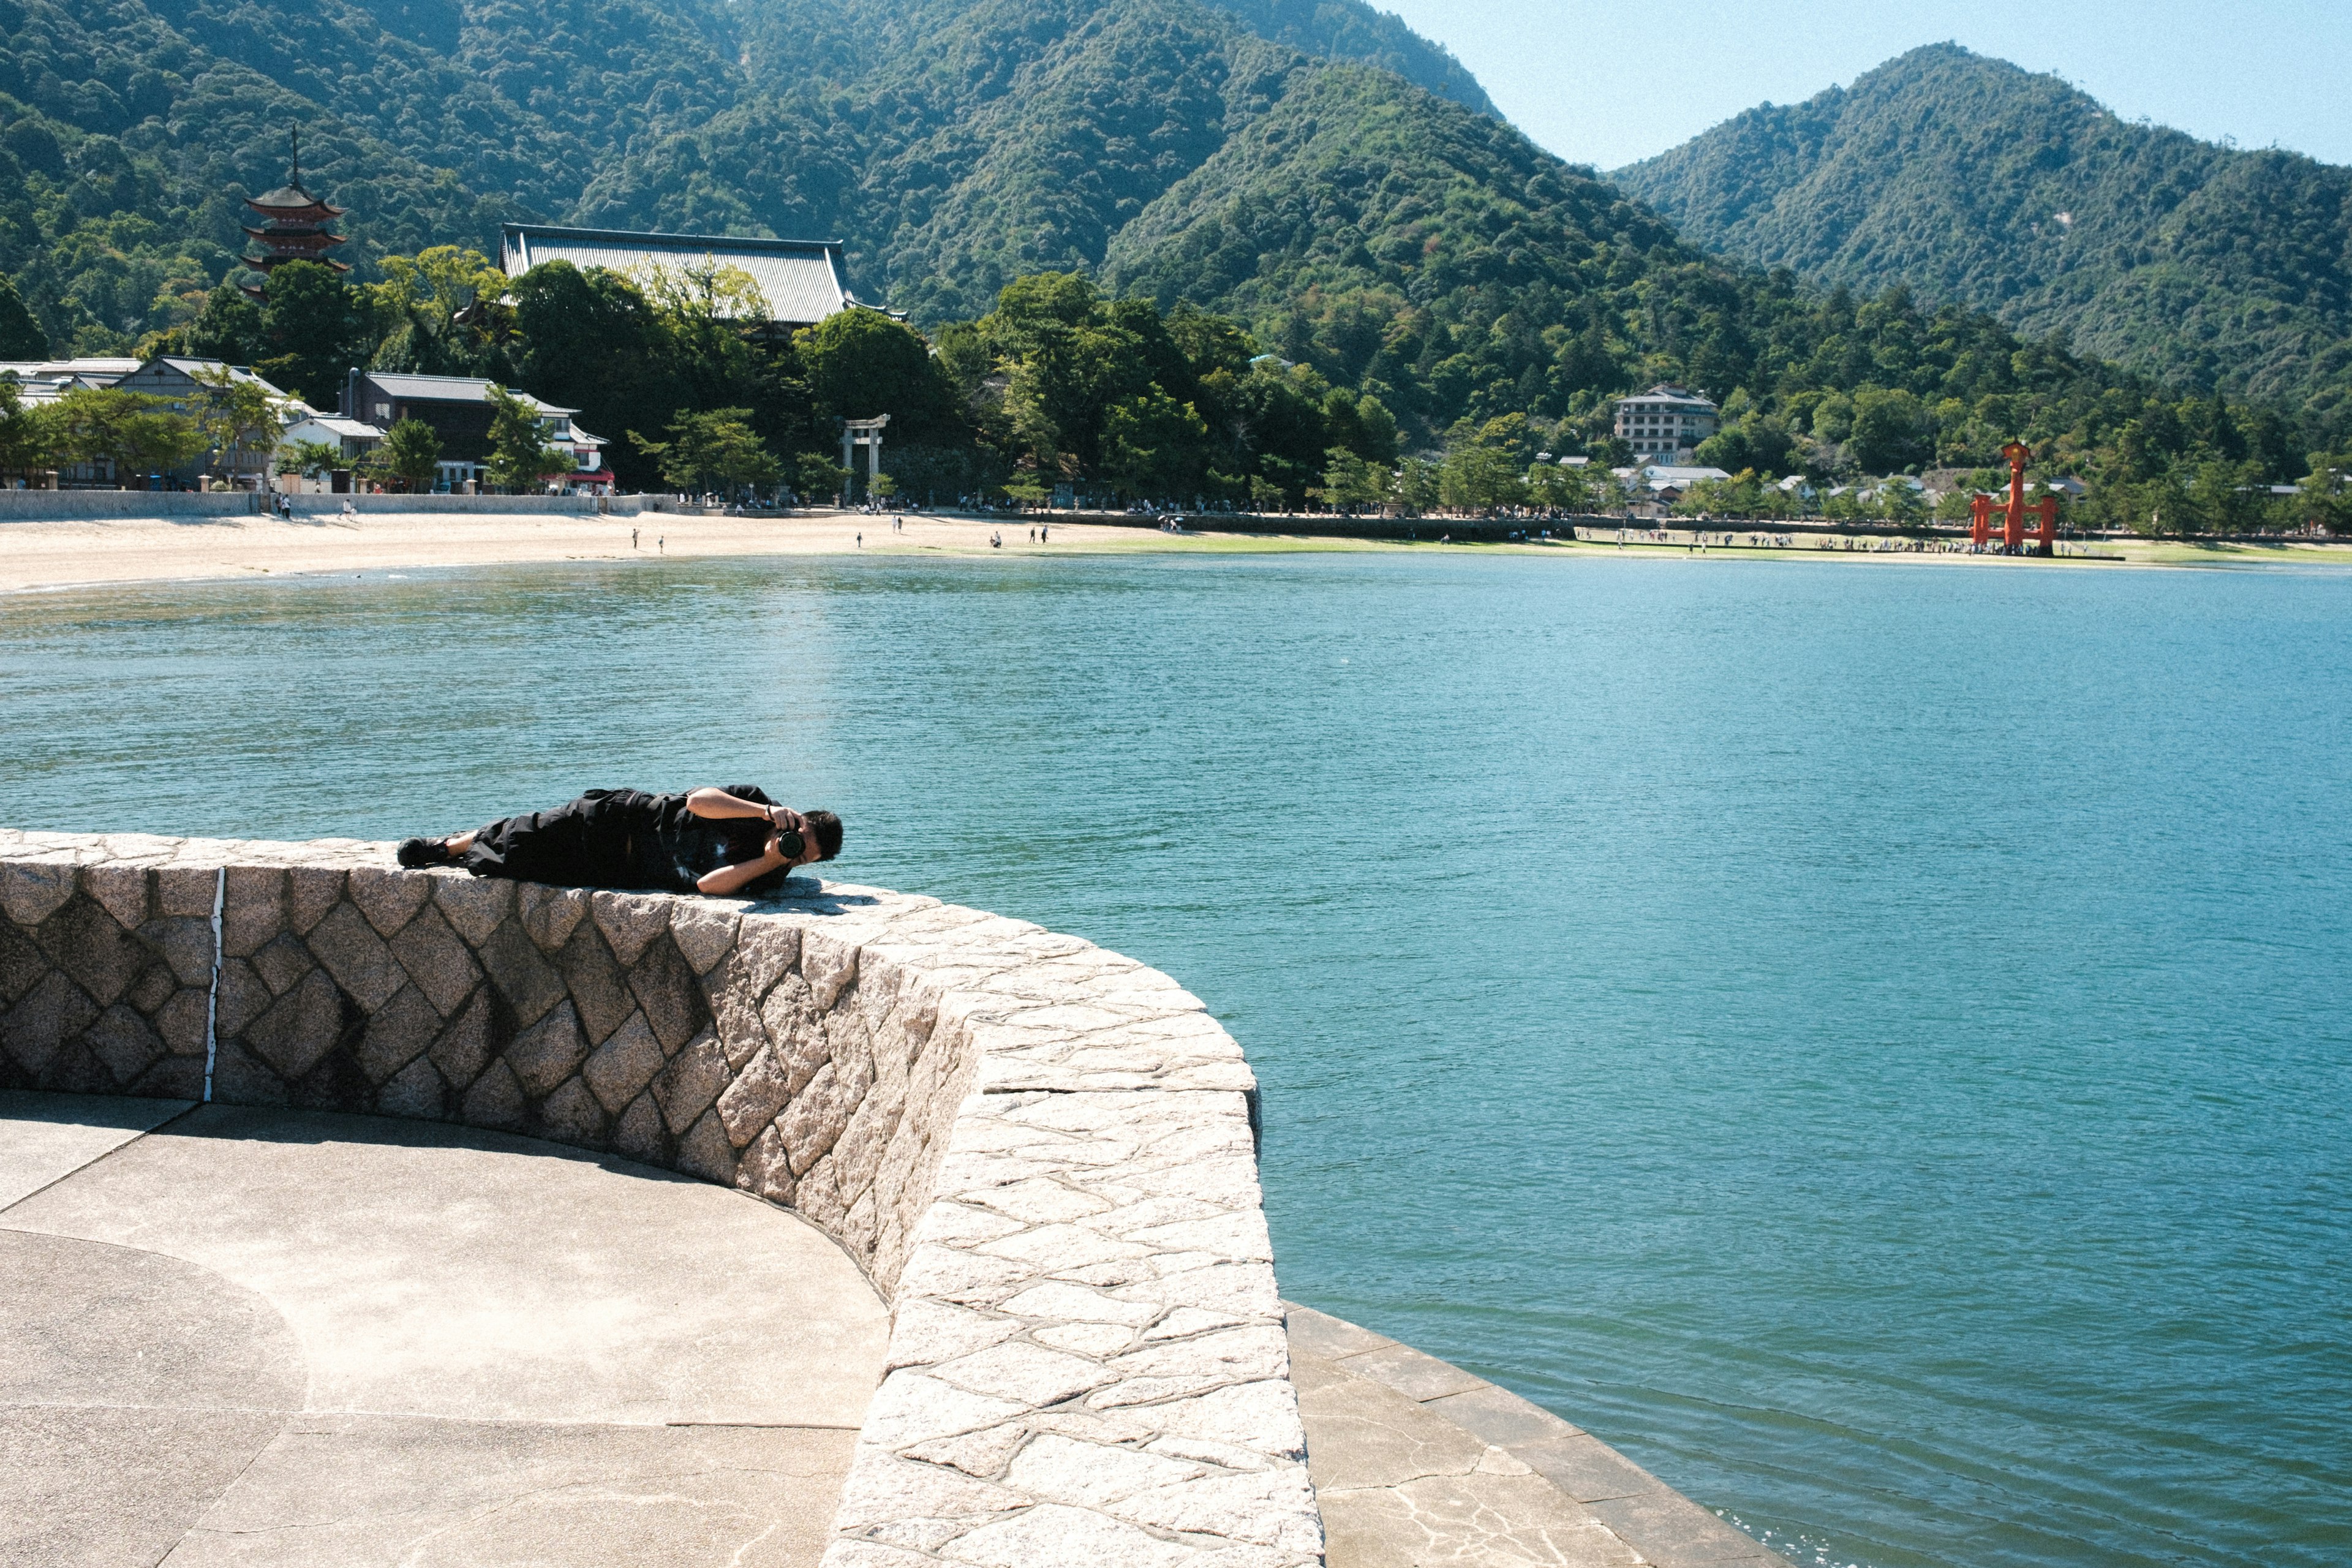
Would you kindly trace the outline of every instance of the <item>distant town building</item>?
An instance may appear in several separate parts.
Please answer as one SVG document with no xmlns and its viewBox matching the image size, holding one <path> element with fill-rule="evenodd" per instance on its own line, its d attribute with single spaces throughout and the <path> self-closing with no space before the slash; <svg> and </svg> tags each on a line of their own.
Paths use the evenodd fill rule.
<svg viewBox="0 0 2352 1568">
<path fill-rule="evenodd" d="M 355 466 L 380 445 L 386 432 L 364 422 L 339 416 L 312 414 L 286 427 L 280 444 L 289 446 L 308 443 L 335 447 L 347 466 Z"/>
<path fill-rule="evenodd" d="M 205 381 L 248 384 L 260 388 L 281 411 L 281 423 L 310 414 L 310 407 L 247 368 L 212 360 L 178 356 L 157 356 L 144 362 L 112 384 L 119 390 L 167 398 L 172 412 L 201 417 L 215 392 Z M 236 444 L 226 451 L 210 450 L 171 476 L 186 483 L 207 472 L 265 489 L 278 440 L 275 433 L 260 440 Z"/>
<path fill-rule="evenodd" d="M 349 265 L 327 257 L 324 252 L 345 242 L 344 237 L 331 233 L 327 226 L 344 213 L 310 194 L 300 183 L 298 132 L 286 184 L 257 197 L 245 197 L 245 204 L 260 222 L 260 226 L 242 226 L 256 253 L 239 258 L 245 266 L 267 274 L 290 260 L 315 261 L 341 272 L 349 272 Z M 259 300 L 267 292 L 263 286 L 247 285 L 244 291 Z"/>
<path fill-rule="evenodd" d="M 482 480 L 490 451 L 489 434 L 493 413 L 488 395 L 488 379 L 357 370 L 349 371 L 340 409 L 342 416 L 387 433 L 401 419 L 418 418 L 433 427 L 442 446 L 435 489 L 451 492 Z M 580 429 L 572 422 L 577 409 L 556 406 L 519 392 L 513 395 L 536 411 L 549 441 L 571 447 L 577 466 L 552 482 L 572 489 L 601 493 L 608 490 L 614 478 L 604 463 L 604 439 Z"/>
<path fill-rule="evenodd" d="M 786 330 L 813 325 L 859 302 L 846 285 L 842 243 L 835 240 L 793 240 L 669 234 L 508 224 L 501 226 L 500 267 L 510 279 L 547 261 L 564 260 L 581 268 L 601 268 L 642 280 L 658 269 L 670 271 L 713 263 L 740 270 L 751 278 L 764 300 L 764 324 Z"/>
<path fill-rule="evenodd" d="M 1717 431 L 1719 423 L 1717 405 L 1706 397 L 1679 387 L 1660 383 L 1643 394 L 1621 399 L 1616 408 L 1615 435 L 1628 443 L 1637 462 L 1654 458 L 1666 458 L 1689 452 Z"/>
</svg>

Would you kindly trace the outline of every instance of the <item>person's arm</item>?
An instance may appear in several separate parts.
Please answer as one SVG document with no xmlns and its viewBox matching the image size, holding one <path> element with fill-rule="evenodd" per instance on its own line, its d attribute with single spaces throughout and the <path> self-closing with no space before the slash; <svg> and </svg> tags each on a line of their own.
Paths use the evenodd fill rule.
<svg viewBox="0 0 2352 1568">
<path fill-rule="evenodd" d="M 798 863 L 782 854 L 780 835 L 771 834 L 761 855 L 754 859 L 720 867 L 701 876 L 696 882 L 697 891 L 712 896 L 730 896 L 752 881 L 779 869 L 787 868 Z"/>
<path fill-rule="evenodd" d="M 690 792 L 685 800 L 690 815 L 706 819 L 761 818 L 778 826 L 795 827 L 800 826 L 798 814 L 788 807 L 765 805 L 738 797 L 716 787 L 702 787 Z"/>
</svg>

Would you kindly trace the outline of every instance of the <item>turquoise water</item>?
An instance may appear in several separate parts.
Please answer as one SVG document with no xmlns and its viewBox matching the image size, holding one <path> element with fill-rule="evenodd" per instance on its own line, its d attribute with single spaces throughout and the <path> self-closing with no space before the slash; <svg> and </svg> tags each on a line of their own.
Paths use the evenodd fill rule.
<svg viewBox="0 0 2352 1568">
<path fill-rule="evenodd" d="M 297 837 L 446 830 L 609 783 L 668 788 L 746 775 L 849 819 L 844 877 L 929 891 L 1087 935 L 1179 975 L 1243 1040 L 1265 1086 L 1265 1181 L 1289 1293 L 1469 1366 L 1550 1405 L 1810 1563 L 2336 1565 L 2352 1558 L 2352 574 L 1378 555 L 786 562 L 545 568 L 0 600 L 0 817 L 26 826 Z"/>
</svg>

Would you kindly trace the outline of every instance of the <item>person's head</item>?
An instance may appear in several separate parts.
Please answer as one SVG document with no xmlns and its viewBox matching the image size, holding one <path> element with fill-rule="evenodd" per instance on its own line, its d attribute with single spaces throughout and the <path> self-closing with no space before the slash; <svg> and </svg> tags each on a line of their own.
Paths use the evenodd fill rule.
<svg viewBox="0 0 2352 1568">
<path fill-rule="evenodd" d="M 831 861 L 840 853 L 843 837 L 843 826 L 838 816 L 830 811 L 822 809 L 801 813 L 806 830 L 806 837 L 813 841 L 816 861 Z"/>
</svg>

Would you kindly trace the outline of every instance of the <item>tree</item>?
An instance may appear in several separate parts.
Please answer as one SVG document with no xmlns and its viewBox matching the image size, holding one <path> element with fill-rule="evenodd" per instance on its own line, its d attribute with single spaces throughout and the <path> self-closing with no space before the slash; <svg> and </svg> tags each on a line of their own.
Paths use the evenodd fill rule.
<svg viewBox="0 0 2352 1568">
<path fill-rule="evenodd" d="M 507 489 L 536 489 L 546 477 L 572 470 L 576 463 L 571 448 L 548 440 L 543 416 L 535 404 L 513 394 L 494 382 L 486 388 L 486 397 L 493 409 L 488 438 L 490 450 L 485 470 L 491 484 Z"/>
<path fill-rule="evenodd" d="M 1395 486 L 1399 499 L 1407 511 L 1415 515 L 1423 514 L 1442 503 L 1442 487 L 1438 467 L 1423 458 L 1415 457 L 1404 458 L 1398 470 Z"/>
<path fill-rule="evenodd" d="M 512 309 L 500 303 L 509 288 L 504 271 L 480 252 L 451 244 L 425 248 L 414 257 L 387 255 L 379 261 L 385 281 L 364 287 L 363 295 L 383 337 L 372 361 L 377 367 L 435 374 L 481 374 L 491 371 L 497 347 L 510 334 Z"/>
<path fill-rule="evenodd" d="M 791 476 L 793 488 L 803 500 L 838 496 L 844 492 L 851 479 L 850 470 L 822 451 L 803 451 L 793 459 Z"/>
<path fill-rule="evenodd" d="M 723 492 L 730 495 L 743 486 L 776 485 L 782 479 L 782 468 L 749 425 L 749 410 L 736 407 L 683 414 L 669 425 L 670 440 L 656 442 L 630 430 L 628 437 L 659 464 L 665 480 L 688 493 Z"/>
<path fill-rule="evenodd" d="M 298 474 L 316 478 L 343 465 L 343 456 L 339 443 L 305 440 L 289 443 L 278 450 L 276 471 L 282 474 Z"/>
<path fill-rule="evenodd" d="M 1927 460 L 1933 456 L 1925 408 L 1918 397 L 1906 389 L 1864 388 L 1853 399 L 1853 422 L 1848 442 L 1853 460 L 1867 473 L 1888 474 Z"/>
<path fill-rule="evenodd" d="M 1101 468 L 1123 494 L 1131 499 L 1173 496 L 1186 488 L 1206 435 L 1205 426 L 1191 403 L 1181 404 L 1156 388 L 1115 405 L 1105 416 Z"/>
<path fill-rule="evenodd" d="M 46 469 L 51 463 L 47 433 L 34 411 L 24 406 L 18 384 L 13 375 L 0 377 L 0 474 L 31 475 Z"/>
<path fill-rule="evenodd" d="M 1345 446 L 1335 446 L 1327 452 L 1328 462 L 1321 488 L 1309 493 L 1336 510 L 1349 514 L 1379 509 L 1387 499 L 1391 477 L 1388 470 L 1365 459 Z"/>
<path fill-rule="evenodd" d="M 205 451 L 206 439 L 193 418 L 173 411 L 164 397 L 112 389 L 79 388 L 64 395 L 47 411 L 48 437 L 56 456 L 64 461 L 110 461 L 119 481 L 127 486 L 132 477 L 176 469 Z"/>
<path fill-rule="evenodd" d="M 47 341 L 36 319 L 26 306 L 14 283 L 4 274 L 0 274 L 0 360 L 30 362 L 47 359 L 48 353 Z"/>
<path fill-rule="evenodd" d="M 860 419 L 890 414 L 893 439 L 928 440 L 958 434 L 954 392 L 921 336 L 880 310 L 860 306 L 838 312 L 795 334 L 794 345 L 817 420 Z"/>
<path fill-rule="evenodd" d="M 383 468 L 404 482 L 411 491 L 423 491 L 436 476 L 442 446 L 436 429 L 428 422 L 412 417 L 395 422 L 387 431 L 376 455 Z"/>
<path fill-rule="evenodd" d="M 256 362 L 255 369 L 317 407 L 335 405 L 348 369 L 360 364 L 373 353 L 374 339 L 361 297 L 332 269 L 317 262 L 293 261 L 278 266 L 270 272 L 262 313 L 262 337 L 274 354 Z"/>
<path fill-rule="evenodd" d="M 243 453 L 260 458 L 263 467 L 277 445 L 281 427 L 280 405 L 265 385 L 249 377 L 239 377 L 226 366 L 199 368 L 194 377 L 205 390 L 203 408 L 196 419 L 214 453 L 216 468 L 245 467 L 232 460 Z"/>
</svg>

